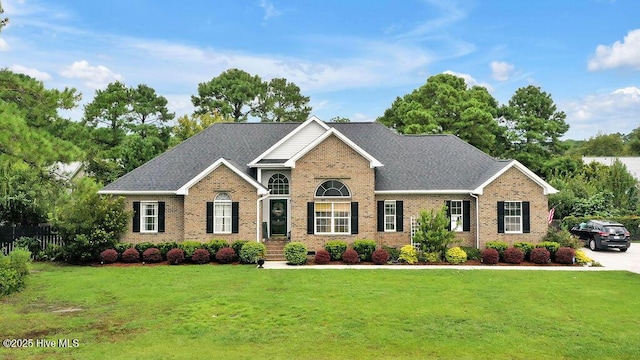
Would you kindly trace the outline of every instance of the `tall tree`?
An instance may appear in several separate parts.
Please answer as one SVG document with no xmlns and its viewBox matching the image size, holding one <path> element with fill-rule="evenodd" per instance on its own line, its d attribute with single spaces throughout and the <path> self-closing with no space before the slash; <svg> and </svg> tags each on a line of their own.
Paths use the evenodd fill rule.
<svg viewBox="0 0 640 360">
<path fill-rule="evenodd" d="M 339 116 L 335 116 L 329 120 L 329 122 L 338 123 L 348 123 L 352 121 L 348 118 Z"/>
<path fill-rule="evenodd" d="M 171 145 L 175 145 L 202 131 L 215 123 L 229 121 L 216 112 L 213 114 L 191 115 L 193 116 L 185 115 L 177 119 L 177 124 L 172 129 L 172 134 Z"/>
<path fill-rule="evenodd" d="M 127 128 L 131 127 L 130 111 L 130 97 L 131 91 L 122 83 L 118 81 L 109 84 L 105 90 L 97 90 L 93 101 L 85 105 L 84 124 L 94 129 L 94 139 L 100 146 L 100 148 L 106 150 L 115 148 L 122 142 L 127 132 Z"/>
<path fill-rule="evenodd" d="M 253 113 L 253 115 L 260 117 L 263 122 L 302 122 L 307 119 L 311 111 L 311 107 L 308 105 L 309 101 L 309 97 L 301 95 L 299 87 L 283 78 L 273 78 L 267 85 L 267 91 L 259 95 L 258 100 L 259 104 L 257 109 Z"/>
<path fill-rule="evenodd" d="M 266 93 L 267 87 L 257 75 L 253 76 L 243 70 L 235 69 L 229 69 L 211 80 L 198 85 L 198 96 L 191 96 L 193 105 L 196 107 L 194 114 L 198 115 L 216 112 L 225 117 L 230 117 L 236 122 L 242 122 L 247 121 L 249 114 L 256 112 L 259 106 L 258 99 Z"/>
<path fill-rule="evenodd" d="M 146 139 L 148 131 L 157 128 L 161 128 L 167 122 L 174 118 L 175 114 L 169 112 L 167 106 L 168 102 L 165 97 L 157 95 L 154 89 L 144 84 L 140 84 L 135 89 L 130 89 L 131 95 L 131 129 L 142 137 Z"/>
</svg>

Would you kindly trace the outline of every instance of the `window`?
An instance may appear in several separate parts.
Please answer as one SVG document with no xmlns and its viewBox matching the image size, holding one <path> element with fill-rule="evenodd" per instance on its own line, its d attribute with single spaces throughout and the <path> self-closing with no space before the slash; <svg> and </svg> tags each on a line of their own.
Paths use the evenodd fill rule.
<svg viewBox="0 0 640 360">
<path fill-rule="evenodd" d="M 287 177 L 283 174 L 278 173 L 271 176 L 268 182 L 268 189 L 271 190 L 270 194 L 275 195 L 289 195 L 289 181 Z"/>
<path fill-rule="evenodd" d="M 141 218 L 141 222 L 142 226 L 140 230 L 145 233 L 153 233 L 158 232 L 158 202 L 141 202 L 141 213 L 140 211 Z"/>
<path fill-rule="evenodd" d="M 396 232 L 396 201 L 384 201 L 384 232 Z"/>
<path fill-rule="evenodd" d="M 337 180 L 330 180 L 324 182 L 317 188 L 315 196 L 318 197 L 350 197 L 350 193 L 348 188 L 341 182 Z"/>
<path fill-rule="evenodd" d="M 450 219 L 451 223 L 450 228 L 452 231 L 459 232 L 463 231 L 463 202 L 459 201 L 451 200 L 449 209 L 450 215 Z"/>
<path fill-rule="evenodd" d="M 214 233 L 224 234 L 228 234 L 232 232 L 232 204 L 230 196 L 226 193 L 221 193 L 216 196 L 214 203 Z"/>
<path fill-rule="evenodd" d="M 350 234 L 351 202 L 319 202 L 315 204 L 315 233 L 322 234 Z"/>
<path fill-rule="evenodd" d="M 522 202 L 514 202 L 504 201 L 504 219 L 505 233 L 522 233 Z"/>
</svg>

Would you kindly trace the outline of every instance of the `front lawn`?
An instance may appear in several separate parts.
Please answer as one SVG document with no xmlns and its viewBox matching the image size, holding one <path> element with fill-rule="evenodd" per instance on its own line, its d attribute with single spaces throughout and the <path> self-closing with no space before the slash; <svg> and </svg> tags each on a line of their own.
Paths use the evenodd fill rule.
<svg viewBox="0 0 640 360">
<path fill-rule="evenodd" d="M 640 289 L 640 276 L 626 272 L 458 270 L 260 270 L 252 266 L 191 265 L 187 266 L 79 267 L 41 263 L 33 265 L 36 272 L 28 277 L 26 290 L 0 299 L 0 333 L 5 338 L 44 340 L 78 339 L 78 348 L 55 348 L 0 349 L 0 354 L 9 359 L 224 359 L 235 358 L 258 359 L 427 358 L 518 359 L 561 358 L 584 359 L 634 359 L 640 352 L 640 317 L 637 306 Z"/>
</svg>

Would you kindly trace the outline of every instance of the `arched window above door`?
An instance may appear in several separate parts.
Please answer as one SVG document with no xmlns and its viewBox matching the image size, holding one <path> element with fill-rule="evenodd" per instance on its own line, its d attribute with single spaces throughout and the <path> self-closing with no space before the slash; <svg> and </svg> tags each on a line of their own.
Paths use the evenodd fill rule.
<svg viewBox="0 0 640 360">
<path fill-rule="evenodd" d="M 269 178 L 268 185 L 268 189 L 271 190 L 270 195 L 289 195 L 289 179 L 285 175 L 280 173 L 276 173 Z"/>
</svg>

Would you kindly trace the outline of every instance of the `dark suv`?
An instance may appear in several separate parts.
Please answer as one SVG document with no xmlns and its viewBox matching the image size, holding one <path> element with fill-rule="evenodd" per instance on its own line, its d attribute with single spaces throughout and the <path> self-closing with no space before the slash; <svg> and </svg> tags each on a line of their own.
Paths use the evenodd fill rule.
<svg viewBox="0 0 640 360">
<path fill-rule="evenodd" d="M 631 234 L 622 224 L 618 223 L 601 220 L 591 220 L 571 229 L 571 233 L 577 236 L 586 243 L 590 249 L 594 251 L 605 248 L 618 248 L 621 252 L 625 252 L 630 246 L 630 240 Z"/>
</svg>

